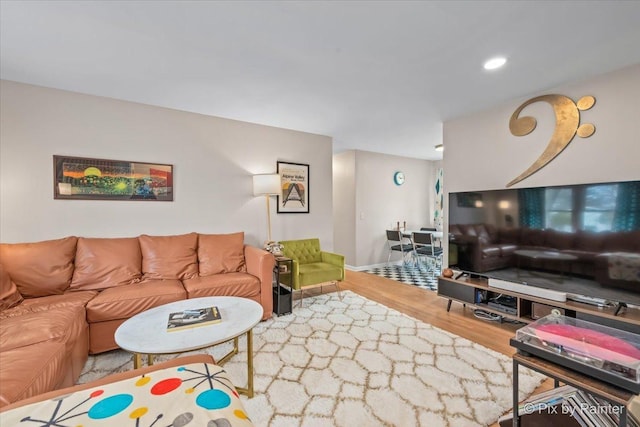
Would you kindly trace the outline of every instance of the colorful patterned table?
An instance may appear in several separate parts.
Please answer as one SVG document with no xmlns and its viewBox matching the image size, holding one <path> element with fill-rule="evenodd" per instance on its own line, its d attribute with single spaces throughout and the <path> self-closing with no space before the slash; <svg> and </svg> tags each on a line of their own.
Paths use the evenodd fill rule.
<svg viewBox="0 0 640 427">
<path fill-rule="evenodd" d="M 23 406 L 0 413 L 0 426 L 49 426 L 66 427 L 89 426 L 174 426 L 245 427 L 253 425 L 243 407 L 236 390 L 223 369 L 217 365 L 209 363 L 193 363 L 166 368 L 131 378 L 60 396 L 44 401 Z"/>
</svg>

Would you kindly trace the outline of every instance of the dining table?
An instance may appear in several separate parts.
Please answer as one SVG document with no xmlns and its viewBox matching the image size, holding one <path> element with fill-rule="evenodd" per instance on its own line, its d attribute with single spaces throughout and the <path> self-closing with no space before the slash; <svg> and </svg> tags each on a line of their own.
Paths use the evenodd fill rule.
<svg viewBox="0 0 640 427">
<path fill-rule="evenodd" d="M 438 231 L 416 230 L 405 230 L 403 231 L 402 232 L 402 236 L 411 239 L 413 233 L 428 233 L 432 235 L 434 239 L 442 239 L 443 235 L 443 231 Z"/>
</svg>

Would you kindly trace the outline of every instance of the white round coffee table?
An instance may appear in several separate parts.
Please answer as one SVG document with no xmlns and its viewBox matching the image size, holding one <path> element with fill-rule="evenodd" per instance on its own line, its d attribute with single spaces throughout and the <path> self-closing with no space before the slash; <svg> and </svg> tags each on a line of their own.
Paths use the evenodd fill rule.
<svg viewBox="0 0 640 427">
<path fill-rule="evenodd" d="M 115 332 L 115 341 L 123 349 L 134 353 L 134 368 L 140 367 L 142 354 L 148 355 L 148 363 L 153 364 L 153 354 L 162 354 L 179 353 L 211 346 L 234 340 L 234 349 L 216 362 L 221 365 L 238 353 L 238 337 L 247 334 L 247 358 L 248 380 L 247 388 L 235 387 L 240 392 L 253 398 L 253 354 L 252 329 L 262 319 L 263 307 L 255 301 L 245 298 L 220 296 L 189 299 L 175 302 L 156 307 L 138 314 L 125 321 Z M 218 307 L 222 320 L 218 323 L 172 331 L 167 330 L 169 314 L 186 310 L 195 310 L 208 307 Z"/>
</svg>

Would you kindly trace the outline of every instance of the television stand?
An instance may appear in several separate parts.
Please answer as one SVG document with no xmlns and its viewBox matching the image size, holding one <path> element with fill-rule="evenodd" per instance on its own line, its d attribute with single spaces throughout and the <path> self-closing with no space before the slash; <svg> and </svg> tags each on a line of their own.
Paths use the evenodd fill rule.
<svg viewBox="0 0 640 427">
<path fill-rule="evenodd" d="M 458 302 L 472 309 L 478 309 L 502 316 L 506 319 L 529 323 L 544 315 L 539 315 L 538 309 L 548 313 L 555 309 L 566 316 L 596 323 L 633 332 L 640 328 L 640 308 L 621 303 L 600 307 L 582 302 L 569 300 L 562 302 L 534 295 L 530 295 L 511 290 L 490 287 L 487 278 L 477 278 L 457 275 L 456 278 L 450 278 L 440 277 L 438 281 L 438 296 L 448 299 L 447 312 L 451 309 L 452 302 Z M 516 309 L 515 314 L 506 312 L 492 307 L 488 304 L 490 300 L 500 294 L 516 298 Z"/>
</svg>

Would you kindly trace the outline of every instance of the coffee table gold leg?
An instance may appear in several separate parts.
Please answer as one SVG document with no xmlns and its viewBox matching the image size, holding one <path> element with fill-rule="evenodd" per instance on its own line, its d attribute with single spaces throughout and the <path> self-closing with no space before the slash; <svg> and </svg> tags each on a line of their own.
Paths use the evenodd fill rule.
<svg viewBox="0 0 640 427">
<path fill-rule="evenodd" d="M 250 399 L 254 396 L 253 373 L 253 349 L 252 330 L 250 329 L 247 334 L 247 356 L 248 376 L 247 391 L 247 395 Z"/>
<path fill-rule="evenodd" d="M 234 339 L 234 346 L 232 350 L 215 362 L 219 365 L 221 365 L 225 363 L 233 356 L 239 353 L 239 338 L 237 337 L 235 338 Z"/>
<path fill-rule="evenodd" d="M 139 369 L 142 365 L 142 354 L 140 353 L 134 353 L 133 359 L 134 365 L 134 369 Z M 152 366 L 154 362 L 154 355 L 152 354 L 147 354 L 147 360 L 148 366 Z"/>
<path fill-rule="evenodd" d="M 249 330 L 246 335 L 247 335 L 247 371 L 248 375 L 247 382 L 247 388 L 236 387 L 237 393 L 244 394 L 251 399 L 254 395 L 254 388 L 253 375 L 254 371 L 253 366 L 253 349 L 252 330 Z"/>
</svg>

